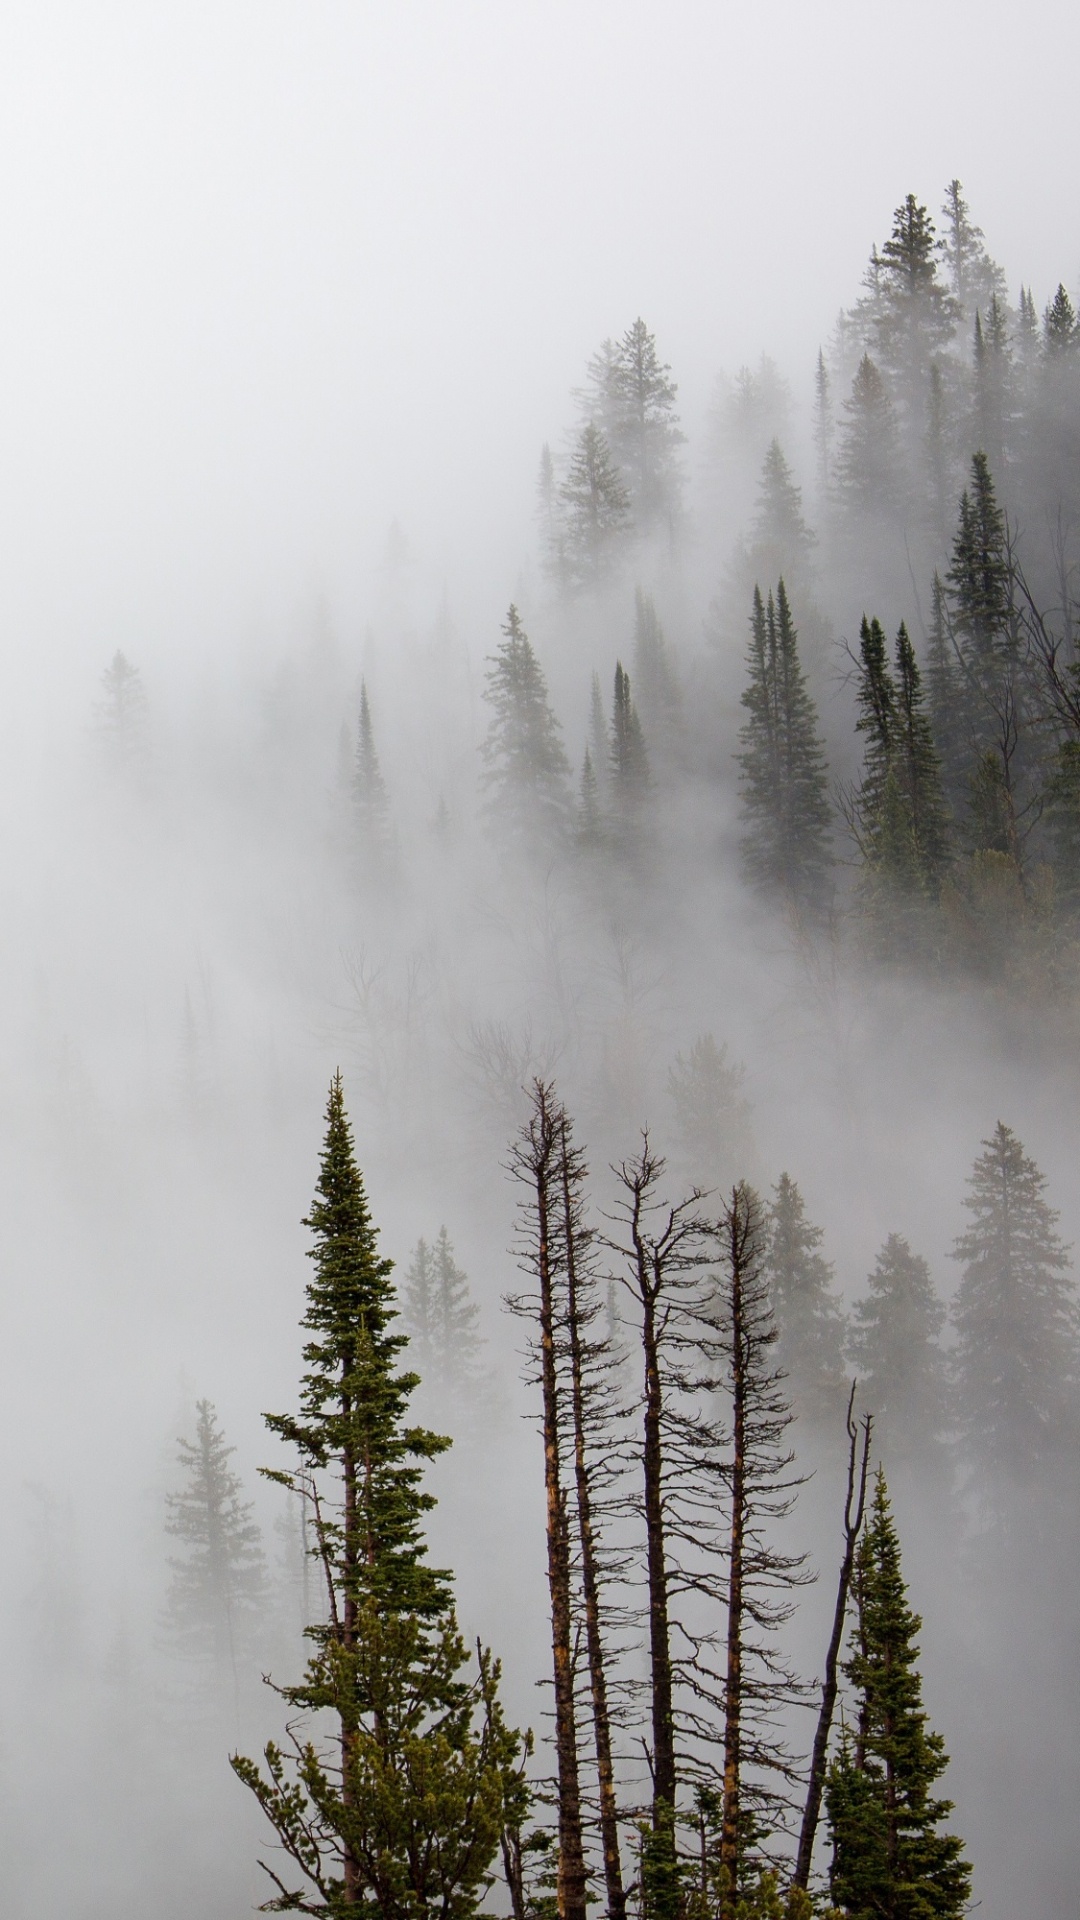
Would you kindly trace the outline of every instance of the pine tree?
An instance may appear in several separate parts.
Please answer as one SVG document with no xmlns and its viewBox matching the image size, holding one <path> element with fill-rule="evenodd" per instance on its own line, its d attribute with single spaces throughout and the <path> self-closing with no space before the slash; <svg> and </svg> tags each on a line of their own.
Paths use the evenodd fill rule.
<svg viewBox="0 0 1080 1920">
<path fill-rule="evenodd" d="M 677 673 L 652 597 L 639 586 L 635 590 L 634 660 L 634 684 L 651 738 L 659 742 L 663 753 L 670 759 L 682 729 L 682 700 Z"/>
<path fill-rule="evenodd" d="M 101 697 L 94 710 L 95 728 L 108 762 L 118 770 L 135 770 L 145 761 L 147 749 L 148 700 L 139 669 L 128 660 L 122 651 L 117 650 L 108 667 L 101 676 Z"/>
<path fill-rule="evenodd" d="M 600 429 L 621 472 L 636 530 L 647 533 L 657 526 L 673 527 L 679 516 L 681 487 L 677 452 L 685 437 L 679 427 L 676 406 L 677 386 L 670 380 L 670 367 L 660 362 L 654 336 L 639 317 L 616 344 L 607 342 L 589 366 L 590 390 L 585 401 L 595 425 Z"/>
<path fill-rule="evenodd" d="M 876 1428 L 886 1454 L 900 1466 L 939 1480 L 944 1474 L 943 1435 L 947 1422 L 947 1366 L 939 1341 L 946 1314 L 933 1288 L 927 1264 L 898 1233 L 886 1238 L 869 1279 L 867 1296 L 854 1304 L 848 1342 L 848 1356 L 859 1377 L 865 1404 L 873 1410 Z"/>
<path fill-rule="evenodd" d="M 751 1108 L 745 1092 L 746 1069 L 729 1058 L 727 1044 L 718 1045 L 711 1032 L 696 1037 L 687 1055 L 678 1052 L 668 1075 L 668 1088 L 674 1106 L 676 1135 L 680 1148 L 680 1162 L 691 1179 L 705 1191 L 727 1191 L 750 1173 L 756 1156 L 752 1137 Z"/>
<path fill-rule="evenodd" d="M 848 1389 L 844 1361 L 845 1320 L 842 1306 L 833 1286 L 833 1267 L 820 1252 L 824 1232 L 808 1220 L 801 1191 L 787 1173 L 780 1174 L 766 1218 L 765 1270 L 778 1332 L 777 1361 L 787 1376 L 793 1411 L 822 1433 L 836 1429 Z"/>
<path fill-rule="evenodd" d="M 760 477 L 757 506 L 750 537 L 750 557 L 758 577 L 783 578 L 797 584 L 807 578 L 816 537 L 807 524 L 802 511 L 802 492 L 795 482 L 778 439 L 774 438 L 767 449 Z"/>
<path fill-rule="evenodd" d="M 1080 325 L 1072 302 L 1063 284 L 1059 283 L 1054 296 L 1045 311 L 1043 319 L 1043 348 L 1045 357 L 1049 360 L 1066 357 L 1080 344 Z"/>
<path fill-rule="evenodd" d="M 575 587 L 595 586 L 603 582 L 611 570 L 626 535 L 632 527 L 631 499 L 602 430 L 591 420 L 581 430 L 559 493 L 563 510 L 565 567 L 568 582 Z"/>
<path fill-rule="evenodd" d="M 870 516 L 882 518 L 895 514 L 903 503 L 904 489 L 900 468 L 900 448 L 896 419 L 886 383 L 877 365 L 866 352 L 862 358 L 853 381 L 850 398 L 843 403 L 844 420 L 835 467 L 836 490 L 839 503 L 852 527 Z"/>
<path fill-rule="evenodd" d="M 241 1661 L 249 1655 L 266 1596 L 266 1567 L 260 1528 L 253 1518 L 253 1503 L 243 1501 L 241 1480 L 228 1463 L 236 1449 L 226 1444 L 213 1404 L 204 1399 L 196 1403 L 195 1441 L 180 1438 L 177 1457 L 185 1478 L 181 1490 L 166 1495 L 166 1532 L 183 1545 L 183 1557 L 170 1557 L 171 1578 L 166 1600 L 165 1625 L 173 1650 L 203 1667 L 208 1685 L 239 1692 Z"/>
<path fill-rule="evenodd" d="M 834 421 L 831 384 L 823 350 L 819 349 L 815 374 L 814 441 L 817 464 L 817 477 L 819 502 L 825 502 L 829 497 L 833 480 L 833 457 Z"/>
<path fill-rule="evenodd" d="M 446 1227 L 442 1226 L 432 1246 L 422 1238 L 414 1249 L 406 1274 L 401 1313 L 409 1335 L 410 1348 L 424 1383 L 439 1393 L 460 1399 L 476 1388 L 480 1378 L 482 1341 L 479 1331 L 480 1310 L 472 1298 L 467 1274 L 456 1262 Z"/>
<path fill-rule="evenodd" d="M 755 587 L 749 653 L 749 682 L 741 701 L 749 716 L 740 733 L 743 834 L 742 853 L 745 875 L 758 890 L 790 902 L 800 911 L 814 915 L 825 910 L 831 821 L 826 768 L 814 704 L 807 689 L 798 655 L 797 636 L 782 579 L 774 602 L 771 592 L 766 607 Z"/>
<path fill-rule="evenodd" d="M 860 638 L 857 730 L 866 737 L 861 783 L 847 810 L 862 855 L 868 886 L 878 908 L 888 910 L 890 898 L 898 904 L 936 898 L 949 857 L 949 836 L 940 765 L 929 719 L 925 713 L 919 671 L 905 626 L 900 625 L 895 648 L 895 679 L 888 666 L 884 633 L 878 620 L 863 619 Z"/>
<path fill-rule="evenodd" d="M 590 748 L 586 745 L 580 782 L 577 824 L 577 842 L 583 849 L 596 848 L 603 844 L 604 836 L 604 827 L 599 788 Z"/>
<path fill-rule="evenodd" d="M 942 788 L 946 805 L 953 820 L 959 818 L 967 803 L 970 766 L 967 720 L 968 708 L 962 670 L 956 658 L 946 600 L 946 591 L 939 574 L 935 572 L 932 585 L 932 607 L 926 654 L 926 687 L 931 728 L 942 771 Z"/>
<path fill-rule="evenodd" d="M 537 485 L 537 519 L 543 568 L 558 587 L 566 586 L 565 535 L 554 462 L 549 445 L 545 443 L 542 449 Z"/>
<path fill-rule="evenodd" d="M 954 178 L 947 186 L 942 211 L 944 229 L 937 243 L 937 250 L 945 265 L 949 281 L 949 290 L 959 312 L 965 316 L 980 309 L 985 313 L 993 302 L 1003 305 L 1007 296 L 1004 272 L 988 255 L 982 230 L 972 222 L 960 180 Z"/>
<path fill-rule="evenodd" d="M 569 766 L 560 738 L 559 724 L 550 707 L 544 675 L 515 607 L 511 605 L 503 632 L 505 638 L 488 664 L 484 696 L 493 710 L 492 722 L 481 752 L 486 766 L 481 779 L 488 792 L 487 811 L 499 831 L 509 840 L 540 847 L 564 833 L 569 817 Z"/>
<path fill-rule="evenodd" d="M 880 291 L 876 335 L 881 364 L 892 377 L 906 432 L 909 459 L 913 473 L 926 423 L 930 368 L 953 338 L 960 310 L 937 278 L 935 229 L 926 209 L 910 193 L 895 211 L 892 233 L 881 249 Z"/>
<path fill-rule="evenodd" d="M 991 1501 L 1007 1487 L 1029 1485 L 1051 1466 L 1073 1457 L 1080 1389 L 1080 1321 L 1067 1251 L 1057 1232 L 1058 1215 L 1045 1200 L 1046 1180 L 1011 1130 L 999 1122 L 975 1163 L 966 1206 L 972 1217 L 969 1229 L 957 1239 L 954 1255 L 964 1269 L 953 1307 L 956 1346 L 953 1365 L 962 1442 L 973 1477 Z"/>
<path fill-rule="evenodd" d="M 1026 696 L 1014 596 L 1014 568 L 1007 529 L 986 456 L 980 451 L 972 457 L 970 484 L 962 496 L 947 583 L 951 624 L 960 661 L 968 748 L 968 835 L 974 850 L 1000 851 L 1020 866 L 1022 825 L 1029 806 L 1032 751 L 1025 723 Z"/>
<path fill-rule="evenodd" d="M 389 806 L 386 788 L 377 753 L 366 682 L 362 680 L 355 756 L 352 781 L 352 797 L 361 850 L 370 861 L 385 858 L 389 848 Z"/>
<path fill-rule="evenodd" d="M 631 693 L 630 678 L 618 661 L 615 670 L 609 765 L 610 775 L 609 790 L 617 837 L 625 847 L 632 848 L 640 835 L 643 807 L 651 787 L 649 763 L 643 732 Z"/>
<path fill-rule="evenodd" d="M 380 1257 L 338 1075 L 331 1084 L 316 1197 L 306 1223 L 314 1237 L 299 1415 L 267 1415 L 267 1426 L 300 1455 L 301 1470 L 269 1475 L 308 1502 L 330 1617 L 306 1630 L 313 1649 L 303 1681 L 278 1690 L 292 1709 L 331 1716 L 337 1729 L 333 1747 L 294 1721 L 285 1751 L 272 1741 L 265 1750 L 266 1772 L 237 1755 L 232 1766 L 255 1793 L 303 1885 L 289 1888 L 274 1867 L 266 1868 L 277 1891 L 266 1911 L 302 1911 L 329 1919 L 362 1909 L 385 1920 L 409 1920 L 432 1910 L 456 1920 L 475 1915 L 490 1883 L 489 1866 L 499 1847 L 507 1784 L 514 1774 L 521 1741 L 506 1728 L 496 1701 L 497 1667 L 481 1653 L 479 1681 L 471 1685 L 462 1677 L 468 1657 L 454 1618 L 449 1575 L 427 1565 L 421 1525 L 434 1500 L 421 1489 L 423 1467 L 449 1444 L 435 1433 L 407 1424 L 408 1403 L 419 1377 L 398 1370 L 407 1337 L 397 1331 L 390 1262 Z"/>
<path fill-rule="evenodd" d="M 870 1516 L 858 1549 L 855 1584 L 857 1618 L 846 1673 L 856 1693 L 855 1733 L 847 1736 L 829 1774 L 827 1804 L 833 1849 L 830 1888 L 834 1906 L 851 1920 L 962 1920 L 970 1895 L 970 1870 L 959 1838 L 939 1830 L 953 1804 L 932 1792 L 948 1765 L 942 1737 L 928 1728 L 917 1661 L 921 1620 L 908 1606 L 899 1545 L 884 1478 L 879 1470 Z"/>
</svg>

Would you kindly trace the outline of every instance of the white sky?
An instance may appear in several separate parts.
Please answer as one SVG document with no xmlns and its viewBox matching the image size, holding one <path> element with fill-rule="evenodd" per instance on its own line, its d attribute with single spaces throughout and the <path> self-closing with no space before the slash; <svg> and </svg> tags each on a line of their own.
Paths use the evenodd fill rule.
<svg viewBox="0 0 1080 1920">
<path fill-rule="evenodd" d="M 1076 165 L 1078 10 L 1056 4 L 774 4 L 739 10 L 715 4 L 541 0 L 295 0 L 7 0 L 0 17 L 0 630 L 6 650 L 97 663 L 118 643 L 140 659 L 217 640 L 316 584 L 358 610 L 367 571 L 395 513 L 452 590 L 485 568 L 502 606 L 524 546 L 539 442 L 566 424 L 566 392 L 599 339 L 644 314 L 696 413 L 718 368 L 772 350 L 799 379 L 908 187 L 938 208 L 944 181 L 957 172 L 1011 284 L 1030 279 L 1039 301 L 1080 266 Z"/>
</svg>

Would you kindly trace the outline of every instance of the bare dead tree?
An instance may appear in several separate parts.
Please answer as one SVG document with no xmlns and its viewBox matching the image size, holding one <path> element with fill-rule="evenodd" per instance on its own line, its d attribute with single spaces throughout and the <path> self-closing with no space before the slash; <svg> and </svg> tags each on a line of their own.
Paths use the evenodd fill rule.
<svg viewBox="0 0 1080 1920">
<path fill-rule="evenodd" d="M 597 1338 L 591 1329 L 603 1310 L 592 1255 L 593 1235 L 585 1219 L 584 1193 L 587 1170 L 583 1154 L 572 1143 L 572 1123 L 562 1108 L 557 1111 L 560 1145 L 561 1224 L 565 1258 L 565 1338 L 570 1379 L 570 1397 L 581 1586 L 599 1794 L 599 1821 L 608 1909 L 611 1920 L 624 1920 L 626 1904 L 620 1853 L 607 1664 L 601 1616 L 601 1565 L 594 1519 L 594 1484 L 597 1468 L 611 1469 L 610 1453 L 597 1460 L 598 1451 L 613 1440 L 621 1412 L 612 1393 L 614 1363 L 609 1338 Z"/>
<path fill-rule="evenodd" d="M 843 1520 L 844 1549 L 841 1561 L 832 1628 L 825 1661 L 820 1705 L 810 1765 L 793 1885 L 807 1890 L 824 1789 L 828 1749 L 837 1696 L 839 1660 L 857 1545 L 865 1513 L 869 1450 L 873 1419 L 869 1413 L 857 1424 L 853 1418 L 856 1386 L 853 1381 L 846 1414 L 846 1426 L 849 1442 L 846 1493 Z"/>
<path fill-rule="evenodd" d="M 587 1879 L 584 1850 L 575 1704 L 575 1662 L 568 1511 L 561 1459 L 561 1400 L 557 1361 L 557 1293 L 565 1257 L 559 1243 L 563 1146 L 562 1116 L 551 1084 L 537 1079 L 531 1089 L 532 1113 L 511 1150 L 510 1171 L 525 1189 L 520 1213 L 519 1264 L 535 1285 L 531 1296 L 511 1298 L 509 1305 L 536 1325 L 532 1345 L 541 1387 L 546 1509 L 547 1565 L 552 1635 L 558 1818 L 557 1896 L 559 1920 L 586 1920 Z"/>
</svg>

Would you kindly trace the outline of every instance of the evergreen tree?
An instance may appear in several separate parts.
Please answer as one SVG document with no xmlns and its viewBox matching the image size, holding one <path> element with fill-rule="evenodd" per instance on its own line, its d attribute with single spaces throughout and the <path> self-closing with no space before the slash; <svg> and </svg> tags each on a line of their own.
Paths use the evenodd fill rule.
<svg viewBox="0 0 1080 1920">
<path fill-rule="evenodd" d="M 487 811 L 506 838 L 539 846 L 563 834 L 569 815 L 569 766 L 560 738 L 559 724 L 550 708 L 544 675 L 515 607 L 511 605 L 503 632 L 504 640 L 488 664 L 484 696 L 494 712 L 488 736 L 480 749 L 486 766 L 482 778 L 488 793 Z"/>
<path fill-rule="evenodd" d="M 578 844 L 584 848 L 595 848 L 602 844 L 604 837 L 603 814 L 601 806 L 599 788 L 590 748 L 586 745 L 580 782 L 577 824 Z"/>
<path fill-rule="evenodd" d="M 670 380 L 670 367 L 659 361 L 655 338 L 639 317 L 616 344 L 607 342 L 590 364 L 586 405 L 596 426 L 600 429 L 621 472 L 636 529 L 646 533 L 659 525 L 673 526 L 679 515 L 681 486 L 677 452 L 685 437 L 679 427 L 676 406 L 677 386 Z"/>
<path fill-rule="evenodd" d="M 1054 296 L 1045 311 L 1043 319 L 1043 350 L 1047 359 L 1051 360 L 1071 354 L 1080 342 L 1080 327 L 1073 304 L 1063 284 L 1059 283 Z"/>
<path fill-rule="evenodd" d="M 910 193 L 895 211 L 892 233 L 881 249 L 880 291 L 876 335 L 881 364 L 892 377 L 907 432 L 909 456 L 914 463 L 925 424 L 931 365 L 952 340 L 958 317 L 957 303 L 941 284 L 937 276 L 935 229 L 926 209 Z"/>
<path fill-rule="evenodd" d="M 566 585 L 565 532 L 554 462 L 549 445 L 545 443 L 542 449 L 537 485 L 537 520 L 539 532 L 542 564 L 545 570 L 559 587 Z"/>
<path fill-rule="evenodd" d="M 355 757 L 352 782 L 352 797 L 362 850 L 368 856 L 377 859 L 387 853 L 389 845 L 389 809 L 387 792 L 377 753 L 366 682 L 362 679 Z"/>
<path fill-rule="evenodd" d="M 632 526 L 631 499 L 602 430 L 591 420 L 581 429 L 565 479 L 558 490 L 563 510 L 565 569 L 570 585 L 584 587 L 600 584 L 610 572 L 621 543 Z"/>
<path fill-rule="evenodd" d="M 868 353 L 862 357 L 853 382 L 850 398 L 842 404 L 845 417 L 835 467 L 837 498 L 848 520 L 853 526 L 869 516 L 886 517 L 896 513 L 903 502 L 904 488 L 900 472 L 900 450 L 896 420 L 888 389 L 879 369 Z"/>
<path fill-rule="evenodd" d="M 1012 1131 L 1000 1122 L 976 1159 L 966 1202 L 972 1225 L 957 1239 L 954 1256 L 964 1269 L 953 1307 L 956 1346 L 953 1364 L 962 1444 L 979 1488 L 992 1497 L 1008 1486 L 1031 1484 L 1047 1467 L 1074 1457 L 1080 1387 L 1080 1324 L 1068 1253 L 1057 1232 L 1058 1215 L 1045 1200 L 1046 1180 Z"/>
<path fill-rule="evenodd" d="M 253 1518 L 253 1503 L 243 1501 L 240 1478 L 228 1464 L 236 1449 L 226 1444 L 213 1405 L 205 1398 L 196 1404 L 195 1441 L 180 1438 L 177 1455 L 185 1479 L 180 1490 L 166 1495 L 166 1532 L 183 1546 L 183 1555 L 170 1557 L 171 1578 L 166 1600 L 165 1624 L 172 1649 L 201 1666 L 210 1686 L 240 1688 L 240 1662 L 250 1651 L 266 1596 L 266 1568 L 260 1528 Z"/>
<path fill-rule="evenodd" d="M 796 484 L 778 439 L 774 438 L 767 449 L 761 474 L 756 512 L 751 531 L 750 552 L 759 577 L 781 577 L 797 582 L 806 578 L 816 540 L 803 515 L 801 490 Z"/>
<path fill-rule="evenodd" d="M 641 810 L 651 785 L 648 756 L 640 721 L 631 695 L 630 678 L 618 661 L 615 671 L 609 766 L 611 802 L 619 837 L 628 844 L 633 842 L 640 828 Z"/>
<path fill-rule="evenodd" d="M 817 476 L 819 500 L 823 502 L 829 498 L 833 479 L 833 451 L 834 423 L 831 384 L 823 350 L 819 349 L 815 373 L 814 442 L 817 461 Z"/>
<path fill-rule="evenodd" d="M 294 1721 L 285 1752 L 273 1741 L 265 1749 L 266 1773 L 239 1755 L 232 1766 L 258 1798 L 303 1885 L 289 1888 L 272 1866 L 266 1868 L 277 1891 L 265 1910 L 338 1917 L 359 1910 L 387 1920 L 410 1920 L 430 1911 L 457 1920 L 476 1914 L 490 1881 L 489 1866 L 499 1847 L 506 1794 L 521 1744 L 504 1726 L 496 1696 L 497 1670 L 483 1654 L 477 1683 L 465 1681 L 466 1651 L 453 1614 L 449 1575 L 427 1566 L 421 1525 L 434 1500 L 421 1489 L 422 1470 L 449 1442 L 406 1421 L 417 1375 L 397 1370 L 407 1338 L 396 1332 L 390 1261 L 381 1258 L 345 1110 L 340 1076 L 334 1076 L 315 1200 L 306 1223 L 314 1237 L 299 1415 L 267 1415 L 267 1426 L 301 1455 L 301 1471 L 270 1476 L 307 1501 L 329 1605 L 329 1619 L 306 1630 L 313 1649 L 303 1681 L 279 1690 L 291 1709 L 332 1716 L 337 1734 L 332 1748 Z"/>
<path fill-rule="evenodd" d="M 439 1392 L 460 1398 L 479 1384 L 482 1342 L 479 1330 L 480 1311 L 471 1296 L 467 1274 L 456 1262 L 446 1226 L 441 1227 L 433 1246 L 421 1239 L 414 1250 L 406 1275 L 402 1303 L 403 1320 L 409 1335 L 410 1347 L 424 1383 Z"/>
<path fill-rule="evenodd" d="M 848 813 L 863 858 L 868 882 L 879 905 L 887 905 L 889 896 L 898 902 L 936 898 L 949 855 L 948 828 L 939 761 L 929 720 L 925 713 L 919 671 L 906 629 L 900 625 L 895 648 L 895 679 L 888 667 L 884 633 L 878 620 L 863 619 L 860 640 L 857 729 L 866 739 L 862 779 Z"/>
<path fill-rule="evenodd" d="M 926 655 L 926 681 L 928 706 L 933 738 L 941 764 L 943 792 L 946 804 L 954 821 L 966 806 L 970 761 L 968 742 L 966 695 L 962 672 L 954 648 L 944 585 L 939 574 L 935 572 L 932 585 L 932 608 Z"/>
<path fill-rule="evenodd" d="M 750 1105 L 745 1092 L 746 1069 L 729 1059 L 727 1044 L 718 1045 L 712 1033 L 697 1036 L 687 1054 L 678 1053 L 669 1072 L 668 1087 L 675 1111 L 675 1130 L 680 1149 L 680 1161 L 689 1177 L 705 1191 L 727 1191 L 752 1172 L 756 1155 L 752 1134 Z"/>
<path fill-rule="evenodd" d="M 121 651 L 117 650 L 101 677 L 101 697 L 95 708 L 95 727 L 108 761 L 117 769 L 135 769 L 145 760 L 147 749 L 148 701 L 140 672 Z"/>
<path fill-rule="evenodd" d="M 827 1805 L 833 1848 L 830 1888 L 833 1905 L 849 1920 L 962 1920 L 970 1897 L 970 1870 L 959 1838 L 939 1830 L 953 1805 L 933 1792 L 948 1764 L 943 1739 L 928 1727 L 917 1663 L 921 1619 L 908 1606 L 897 1535 L 883 1475 L 879 1471 L 871 1511 L 857 1554 L 855 1586 L 857 1617 L 846 1673 L 856 1693 L 855 1733 L 847 1736 L 828 1778 Z"/>
<path fill-rule="evenodd" d="M 775 602 L 770 591 L 767 607 L 755 587 L 749 653 L 749 683 L 741 698 L 748 717 L 740 733 L 741 752 L 736 756 L 741 770 L 744 872 L 751 883 L 762 892 L 786 899 L 802 912 L 820 913 L 826 905 L 831 817 L 826 768 L 814 704 L 807 689 L 798 654 L 797 637 L 784 584 L 780 581 Z"/>
<path fill-rule="evenodd" d="M 944 1472 L 942 1437 L 947 1421 L 946 1362 L 939 1342 L 946 1315 L 933 1287 L 926 1260 L 914 1253 L 906 1239 L 893 1233 L 886 1240 L 868 1279 L 868 1295 L 855 1303 L 848 1340 L 848 1356 L 859 1377 L 866 1405 L 873 1410 L 876 1429 L 886 1454 L 900 1466 L 939 1478 Z"/>
<path fill-rule="evenodd" d="M 847 1390 L 844 1361 L 845 1320 L 842 1305 L 833 1288 L 833 1267 L 820 1252 L 824 1232 L 808 1220 L 801 1191 L 788 1174 L 782 1172 L 767 1213 L 765 1269 L 778 1332 L 778 1363 L 787 1376 L 793 1411 L 823 1432 L 837 1429 Z"/>
<path fill-rule="evenodd" d="M 972 433 L 974 446 L 985 451 L 991 471 L 1004 472 L 1008 451 L 1012 451 L 1015 429 L 1014 371 L 1005 310 L 995 296 L 990 302 L 985 318 L 977 311 L 975 316 L 972 375 L 973 384 Z"/>
<path fill-rule="evenodd" d="M 651 738 L 658 740 L 663 751 L 670 757 L 682 728 L 682 701 L 677 674 L 652 597 L 639 586 L 635 589 L 634 682 Z"/>
<path fill-rule="evenodd" d="M 968 315 L 979 310 L 985 313 L 993 302 L 1003 305 L 1007 296 L 1004 272 L 988 255 L 982 230 L 972 222 L 960 181 L 954 178 L 948 184 L 942 209 L 943 231 L 937 242 L 937 250 L 945 265 L 951 295 L 960 314 Z"/>
</svg>

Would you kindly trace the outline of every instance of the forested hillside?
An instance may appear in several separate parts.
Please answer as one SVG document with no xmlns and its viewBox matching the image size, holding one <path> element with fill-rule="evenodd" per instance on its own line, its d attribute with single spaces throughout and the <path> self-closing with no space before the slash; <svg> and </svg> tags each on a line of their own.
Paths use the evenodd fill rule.
<svg viewBox="0 0 1080 1920">
<path fill-rule="evenodd" d="M 539 453 L 533 538 L 477 596 L 504 613 L 480 631 L 396 520 L 360 607 L 312 596 L 225 658 L 163 684 L 132 646 L 102 659 L 78 729 L 13 740 L 8 780 L 45 853 L 8 864 L 5 1190 L 14 1348 L 49 1357 L 11 1379 L 6 1432 L 35 1463 L 8 1486 L 0 1841 L 11 1913 L 230 1917 L 247 1910 L 572 1920 L 807 1920 L 810 1914 L 1058 1919 L 1075 1908 L 1080 1546 L 1080 1309 L 1072 1266 L 1080 1025 L 1080 322 L 1065 284 L 1032 289 L 998 265 L 956 179 L 936 209 L 904 196 L 859 281 L 860 235 L 835 329 L 798 364 L 718 369 L 711 407 L 692 418 L 647 316 L 615 315 Z M 78 1857 L 49 1845 L 54 1801 L 77 1807 Z"/>
</svg>

